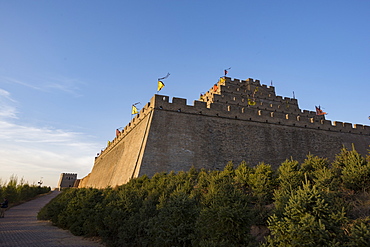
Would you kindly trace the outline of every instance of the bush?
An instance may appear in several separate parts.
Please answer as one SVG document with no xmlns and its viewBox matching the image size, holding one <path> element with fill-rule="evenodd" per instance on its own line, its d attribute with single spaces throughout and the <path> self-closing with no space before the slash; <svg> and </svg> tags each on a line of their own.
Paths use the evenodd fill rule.
<svg viewBox="0 0 370 247">
<path fill-rule="evenodd" d="M 350 228 L 350 232 L 349 230 L 350 236 L 350 241 L 348 242 L 348 246 L 353 247 L 365 247 L 369 245 L 370 241 L 370 223 L 368 219 L 364 220 L 361 220 L 355 221 L 353 225 Z"/>
<path fill-rule="evenodd" d="M 190 197 L 188 193 L 180 188 L 172 193 L 168 198 L 161 197 L 157 208 L 158 214 L 150 219 L 148 223 L 148 235 L 150 236 L 153 246 L 159 246 L 163 245 L 168 246 L 191 246 L 195 236 L 195 224 L 198 217 L 200 208 L 199 203 L 194 197 Z"/>
<path fill-rule="evenodd" d="M 50 192 L 51 188 L 49 187 L 42 187 L 34 185 L 30 185 L 26 183 L 22 178 L 19 184 L 17 176 L 12 175 L 14 176 L 11 176 L 9 182 L 2 185 L 0 185 L 0 197 L 1 199 L 6 198 L 8 199 L 10 205 L 12 205 L 27 201 L 35 197 L 40 194 L 44 194 Z"/>
<path fill-rule="evenodd" d="M 369 198 L 367 190 L 370 184 L 369 163 L 354 150 L 350 151 L 343 149 L 332 164 L 325 159 L 309 155 L 303 163 L 290 159 L 284 161 L 277 171 L 273 170 L 270 165 L 262 163 L 252 168 L 243 162 L 236 168 L 230 161 L 222 171 L 211 171 L 191 169 L 187 172 L 158 173 L 151 178 L 145 176 L 134 179 L 121 186 L 99 190 L 95 189 L 69 189 L 64 191 L 43 208 L 39 214 L 39 219 L 49 219 L 55 224 L 66 229 L 77 235 L 98 236 L 108 246 L 257 246 L 256 237 L 260 240 L 270 232 L 262 246 L 365 246 L 370 241 L 369 216 Z M 28 193 L 28 187 L 19 190 L 22 196 Z"/>
<path fill-rule="evenodd" d="M 284 209 L 283 218 L 273 214 L 269 219 L 269 228 L 271 231 L 271 235 L 268 239 L 266 246 L 336 246 L 340 243 L 345 241 L 345 234 L 341 227 L 346 221 L 344 210 L 340 211 L 335 210 L 327 199 L 325 193 L 319 191 L 315 185 L 313 187 L 307 180 L 296 192 L 292 192 L 288 202 Z"/>
<path fill-rule="evenodd" d="M 352 147 L 352 150 L 348 150 L 344 147 L 341 151 L 336 157 L 335 161 L 333 163 L 333 168 L 337 176 L 341 178 L 343 188 L 356 191 L 364 191 L 369 189 L 370 185 L 370 163 L 363 157 Z"/>
<path fill-rule="evenodd" d="M 301 169 L 299 162 L 292 159 L 288 159 L 282 163 L 277 172 L 277 183 L 278 185 L 276 190 L 274 191 L 273 196 L 276 214 L 281 215 L 284 209 L 284 208 L 288 201 L 292 191 L 296 190 L 302 183 L 304 179 L 304 174 Z"/>
<path fill-rule="evenodd" d="M 251 212 L 251 198 L 237 187 L 233 185 L 235 173 L 230 163 L 224 170 L 209 177 L 209 184 L 207 193 L 204 193 L 201 202 L 201 209 L 199 217 L 196 223 L 196 238 L 194 241 L 194 245 L 207 246 L 248 246 L 249 243 L 253 242 L 253 237 L 249 234 L 253 219 Z"/>
<path fill-rule="evenodd" d="M 256 167 L 249 175 L 249 183 L 251 187 L 252 193 L 254 197 L 259 204 L 268 204 L 272 203 L 272 198 L 273 192 L 276 186 L 276 177 L 275 173 L 270 165 L 267 165 L 263 163 L 259 163 Z"/>
</svg>

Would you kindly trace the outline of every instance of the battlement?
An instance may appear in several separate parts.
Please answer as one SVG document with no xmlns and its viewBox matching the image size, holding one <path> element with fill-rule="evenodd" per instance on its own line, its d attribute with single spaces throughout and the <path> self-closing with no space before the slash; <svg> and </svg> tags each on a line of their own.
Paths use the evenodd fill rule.
<svg viewBox="0 0 370 247">
<path fill-rule="evenodd" d="M 107 153 L 111 150 L 123 139 L 144 119 L 151 113 L 153 109 L 152 104 L 152 100 L 146 104 L 139 112 L 139 113 L 134 116 L 128 124 L 124 127 L 122 131 L 119 131 L 119 134 L 111 141 L 109 141 L 107 147 L 99 152 L 95 158 L 96 159 L 101 158 Z"/>
<path fill-rule="evenodd" d="M 283 162 L 291 157 L 301 162 L 310 154 L 331 160 L 335 159 L 335 155 L 344 147 L 349 148 L 354 147 L 362 155 L 367 155 L 370 142 L 370 126 L 326 120 L 324 115 L 316 115 L 315 111 L 303 110 L 299 108 L 297 99 L 275 95 L 275 87 L 261 84 L 259 80 L 248 79 L 242 80 L 222 77 L 198 100 L 193 101 L 192 105 L 188 103 L 186 99 L 155 94 L 150 100 L 131 120 L 121 131 L 116 130 L 116 136 L 96 158 L 91 173 L 80 181 L 75 173 L 62 173 L 59 188 L 78 186 L 99 188 L 112 187 L 126 183 L 131 179 L 145 174 L 150 177 L 159 172 L 166 172 L 187 170 L 191 168 L 212 170 L 221 169 L 231 160 L 236 164 L 244 161 L 252 165 L 264 162 L 276 168 Z"/>
<path fill-rule="evenodd" d="M 77 173 L 61 173 L 61 176 L 65 176 L 63 177 L 70 176 L 77 176 Z"/>
<path fill-rule="evenodd" d="M 222 77 L 209 91 L 202 96 L 200 100 L 194 100 L 192 105 L 188 105 L 186 99 L 174 97 L 170 100 L 169 96 L 155 94 L 151 99 L 132 119 L 124 128 L 108 145 L 96 158 L 100 158 L 111 150 L 144 119 L 155 110 L 160 110 L 188 114 L 193 114 L 211 117 L 227 118 L 229 119 L 256 122 L 266 124 L 271 124 L 328 131 L 339 132 L 363 135 L 370 135 L 370 126 L 340 122 L 325 120 L 325 115 L 317 116 L 315 111 L 301 110 L 298 105 L 298 100 L 294 98 L 276 96 L 274 86 L 261 85 L 259 80 L 255 80 L 251 78 L 245 80 L 233 79 L 226 77 Z M 252 100 L 255 104 L 251 105 Z"/>
<path fill-rule="evenodd" d="M 301 111 L 298 106 L 298 100 L 287 97 L 277 96 L 275 93 L 275 87 L 262 84 L 261 85 L 259 80 L 254 80 L 250 78 L 246 80 L 232 79 L 228 77 L 222 77 L 211 89 L 201 96 L 199 100 L 206 102 L 208 107 L 213 103 L 221 103 L 242 106 L 264 110 L 272 110 L 287 113 L 297 113 Z"/>
<path fill-rule="evenodd" d="M 58 184 L 58 189 L 60 190 L 64 188 L 73 187 L 74 187 L 74 184 L 77 179 L 77 173 L 61 173 L 60 178 Z"/>
<path fill-rule="evenodd" d="M 317 116 L 315 112 L 306 110 L 300 111 L 300 110 L 293 113 L 285 113 L 270 109 L 263 109 L 247 107 L 242 105 L 226 104 L 216 102 L 209 105 L 205 102 L 199 101 L 194 101 L 193 105 L 187 105 L 187 100 L 182 98 L 173 98 L 171 103 L 168 96 L 160 95 L 155 95 L 151 100 L 151 104 L 155 110 L 160 110 L 171 111 L 181 113 L 192 114 L 196 114 L 213 117 L 219 117 L 265 123 L 276 124 L 295 127 L 308 128 L 320 130 L 332 131 L 366 135 L 370 135 L 370 126 L 356 124 L 346 123 L 335 121 L 333 123 L 329 120 L 325 120 L 323 116 Z"/>
</svg>

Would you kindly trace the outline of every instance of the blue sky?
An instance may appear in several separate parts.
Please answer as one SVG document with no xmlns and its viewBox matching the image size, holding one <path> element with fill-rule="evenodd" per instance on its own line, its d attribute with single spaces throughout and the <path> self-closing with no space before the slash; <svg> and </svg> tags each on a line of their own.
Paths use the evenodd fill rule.
<svg viewBox="0 0 370 247">
<path fill-rule="evenodd" d="M 166 1 L 118 1 L 66 0 L 62 1 L 30 0 L 0 1 L 0 178 L 2 183 L 7 182 L 12 174 L 33 184 L 42 179 L 45 185 L 56 187 L 61 172 L 75 172 L 80 179 L 91 171 L 96 153 L 106 146 L 107 141 L 115 137 L 115 129 L 125 126 L 131 119 L 131 104 L 139 102 L 138 108 L 144 106 L 156 92 L 157 79 L 171 73 L 161 94 L 187 99 L 190 104 L 213 85 L 223 73 L 224 68 L 231 67 L 228 76 L 240 79 L 255 78 L 268 85 L 273 81 L 278 96 L 291 97 L 294 92 L 301 109 L 314 110 L 315 105 L 321 105 L 329 120 L 369 125 L 370 55 L 370 2 L 362 0 L 354 1 L 207 1 L 178 0 Z"/>
</svg>

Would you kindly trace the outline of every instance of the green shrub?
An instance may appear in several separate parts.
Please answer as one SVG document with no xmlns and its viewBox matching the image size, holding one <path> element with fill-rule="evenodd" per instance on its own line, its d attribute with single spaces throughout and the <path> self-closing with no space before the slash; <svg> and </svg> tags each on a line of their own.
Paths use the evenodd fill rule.
<svg viewBox="0 0 370 247">
<path fill-rule="evenodd" d="M 11 205 L 12 205 L 27 201 L 37 196 L 37 195 L 46 193 L 50 191 L 52 189 L 49 187 L 42 187 L 34 185 L 30 185 L 22 179 L 21 179 L 19 183 L 18 180 L 17 176 L 13 175 L 10 179 L 8 183 L 0 184 L 0 199 L 7 198 L 10 204 Z"/>
<path fill-rule="evenodd" d="M 253 237 L 249 234 L 253 219 L 251 212 L 251 198 L 237 187 L 233 185 L 234 177 L 234 171 L 230 164 L 224 170 L 209 177 L 209 184 L 207 192 L 203 196 L 201 203 L 201 209 L 199 217 L 196 223 L 196 237 L 193 243 L 196 246 L 247 246 L 254 241 Z"/>
<path fill-rule="evenodd" d="M 172 193 L 168 198 L 161 197 L 157 206 L 158 214 L 149 220 L 148 229 L 148 235 L 151 239 L 152 246 L 192 246 L 192 242 L 195 236 L 195 224 L 199 214 L 199 202 L 194 198 L 180 188 Z"/>
<path fill-rule="evenodd" d="M 343 184 L 344 188 L 356 191 L 367 190 L 370 188 L 370 163 L 356 151 L 353 146 L 352 150 L 348 150 L 344 148 L 341 150 L 340 154 L 336 156 L 333 166 L 338 176 L 340 176 Z"/>
<path fill-rule="evenodd" d="M 277 183 L 278 185 L 276 190 L 274 191 L 273 196 L 276 214 L 281 215 L 291 195 L 292 191 L 296 190 L 302 183 L 304 179 L 304 174 L 301 169 L 299 162 L 292 159 L 288 159 L 282 163 L 277 172 Z"/>
<path fill-rule="evenodd" d="M 369 246 L 370 240 L 370 223 L 368 219 L 366 220 L 361 220 L 355 221 L 353 225 L 351 226 L 349 231 L 350 237 L 348 244 L 349 247 L 365 247 Z"/>
<path fill-rule="evenodd" d="M 315 185 L 311 186 L 309 180 L 295 192 L 292 192 L 288 202 L 284 208 L 283 217 L 279 217 L 273 214 L 269 219 L 269 228 L 271 231 L 271 235 L 268 239 L 266 246 L 338 246 L 338 244 L 346 240 L 342 226 L 346 221 L 345 212 L 335 210 L 327 199 L 326 195 L 323 191 L 319 191 Z"/>
<path fill-rule="evenodd" d="M 114 188 L 98 189 L 68 189 L 64 191 L 43 208 L 37 216 L 41 219 L 49 219 L 55 224 L 69 230 L 76 235 L 99 236 L 107 246 L 258 246 L 255 236 L 260 240 L 268 226 L 270 234 L 261 246 L 365 246 L 370 240 L 368 217 L 370 210 L 367 190 L 370 183 L 369 163 L 354 150 L 350 151 L 343 149 L 331 165 L 328 160 L 311 155 L 302 163 L 289 159 L 282 163 L 277 172 L 269 165 L 262 163 L 252 168 L 243 162 L 236 168 L 230 161 L 222 171 L 195 170 L 193 166 L 188 172 L 157 173 L 151 178 L 144 176 L 131 180 L 126 184 Z M 24 186 L 16 189 L 21 198 L 33 193 L 33 189 Z M 12 191 L 15 187 L 11 184 L 9 188 L 3 186 L 0 193 Z"/>
<path fill-rule="evenodd" d="M 260 205 L 261 204 L 268 204 L 272 203 L 272 195 L 277 183 L 276 180 L 276 176 L 271 166 L 263 163 L 259 163 L 252 171 L 249 175 L 249 183 L 251 187 L 252 193 L 254 197 Z"/>
</svg>

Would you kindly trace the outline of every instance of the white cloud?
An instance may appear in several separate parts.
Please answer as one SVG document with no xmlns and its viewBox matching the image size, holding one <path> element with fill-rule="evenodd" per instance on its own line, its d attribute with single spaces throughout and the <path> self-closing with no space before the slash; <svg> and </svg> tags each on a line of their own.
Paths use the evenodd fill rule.
<svg viewBox="0 0 370 247">
<path fill-rule="evenodd" d="M 80 85 L 84 84 L 84 83 L 76 79 L 67 78 L 63 77 L 55 77 L 53 78 L 48 78 L 46 83 L 45 86 L 46 89 L 54 89 L 58 90 L 71 94 L 75 96 L 81 96 L 79 88 Z"/>
<path fill-rule="evenodd" d="M 83 177 L 91 170 L 94 160 L 94 153 L 98 149 L 98 145 L 84 140 L 83 135 L 79 133 L 43 128 L 21 126 L 0 120 L 0 158 L 1 176 L 3 181 L 7 179 L 13 174 L 19 177 L 24 177 L 26 181 L 33 182 L 38 181 L 39 177 L 44 177 L 45 184 L 55 187 L 57 184 L 59 175 L 63 172 L 70 172 L 77 173 L 79 177 Z"/>
<path fill-rule="evenodd" d="M 5 98 L 11 101 L 16 102 L 10 97 L 10 93 L 8 91 L 1 89 L 0 90 L 0 96 Z"/>
<path fill-rule="evenodd" d="M 2 81 L 14 84 L 17 84 L 27 87 L 37 90 L 42 90 L 40 91 L 44 90 L 42 88 L 29 83 L 26 83 L 24 82 L 13 78 L 7 77 L 2 76 L 1 79 Z"/>
<path fill-rule="evenodd" d="M 16 101 L 12 99 L 10 93 L 7 91 L 0 88 L 0 118 L 16 118 L 16 116 L 17 112 L 15 107 L 11 105 L 16 102 Z"/>
<path fill-rule="evenodd" d="M 67 78 L 62 76 L 48 77 L 43 77 L 35 79 L 35 78 L 28 80 L 31 82 L 26 82 L 13 78 L 1 76 L 1 80 L 8 83 L 21 85 L 38 91 L 49 92 L 55 90 L 64 92 L 72 95 L 77 97 L 82 95 L 78 92 L 80 91 L 80 86 L 86 84 L 78 79 L 71 78 Z"/>
<path fill-rule="evenodd" d="M 0 181 L 5 182 L 14 174 L 19 178 L 23 178 L 30 183 L 36 183 L 43 176 L 44 185 L 55 187 L 57 185 L 60 173 L 65 172 L 77 173 L 79 178 L 83 177 L 91 170 L 94 160 L 94 154 L 100 147 L 90 140 L 93 136 L 88 136 L 77 132 L 59 129 L 54 129 L 50 127 L 45 127 L 31 126 L 14 122 L 22 122 L 17 117 L 17 111 L 15 105 L 16 101 L 12 99 L 10 93 L 0 88 L 0 172 Z"/>
</svg>

